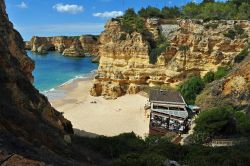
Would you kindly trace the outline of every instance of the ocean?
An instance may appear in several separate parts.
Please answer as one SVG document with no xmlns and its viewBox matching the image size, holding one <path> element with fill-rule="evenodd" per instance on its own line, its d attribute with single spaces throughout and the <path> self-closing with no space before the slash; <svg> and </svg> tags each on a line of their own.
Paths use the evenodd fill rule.
<svg viewBox="0 0 250 166">
<path fill-rule="evenodd" d="M 63 84 L 68 83 L 74 80 L 74 79 L 87 77 L 92 73 L 98 68 L 98 64 L 92 63 L 91 61 L 91 57 L 83 57 L 85 58 L 77 57 L 67 57 L 57 52 L 49 52 L 48 54 L 44 55 L 39 55 L 34 53 L 30 51 L 27 51 L 28 56 L 33 60 L 35 61 L 35 70 L 33 71 L 33 75 L 35 79 L 34 84 L 34 85 L 40 92 L 45 93 L 48 91 L 52 91 L 56 88 Z"/>
</svg>

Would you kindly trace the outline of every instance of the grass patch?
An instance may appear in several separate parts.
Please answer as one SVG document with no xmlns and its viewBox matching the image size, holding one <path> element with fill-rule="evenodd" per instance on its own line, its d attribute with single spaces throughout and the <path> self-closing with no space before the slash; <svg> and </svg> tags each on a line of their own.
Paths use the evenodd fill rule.
<svg viewBox="0 0 250 166">
<path fill-rule="evenodd" d="M 236 63 L 239 63 L 243 61 L 249 54 L 248 48 L 247 48 L 243 50 L 234 58 L 234 62 Z"/>
</svg>

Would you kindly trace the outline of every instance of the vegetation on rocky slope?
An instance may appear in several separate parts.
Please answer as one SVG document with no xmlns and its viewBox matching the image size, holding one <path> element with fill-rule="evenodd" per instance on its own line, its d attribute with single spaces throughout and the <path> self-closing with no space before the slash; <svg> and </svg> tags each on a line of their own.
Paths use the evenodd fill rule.
<svg viewBox="0 0 250 166">
<path fill-rule="evenodd" d="M 242 54 L 244 54 L 243 62 L 237 63 L 232 66 L 230 72 L 228 68 L 219 67 L 216 73 L 208 72 L 206 79 L 212 83 L 207 84 L 203 91 L 197 96 L 196 100 L 196 104 L 200 105 L 204 110 L 211 108 L 220 106 L 222 107 L 227 106 L 231 106 L 234 108 L 248 110 L 250 97 L 249 84 L 250 86 L 249 79 L 249 70 L 250 60 L 249 53 L 245 53 L 243 52 L 249 52 L 245 50 L 239 54 L 236 58 Z M 226 75 L 226 77 L 222 77 Z"/>
<path fill-rule="evenodd" d="M 211 71 L 209 72 L 202 78 L 199 76 L 192 76 L 192 75 L 188 78 L 180 85 L 178 89 L 181 93 L 188 104 L 194 104 L 196 99 L 196 97 L 199 93 L 200 94 L 207 84 L 213 82 L 214 80 L 218 80 L 227 75 L 230 69 L 230 67 L 228 66 L 221 66 L 220 68 L 219 66 L 216 72 Z"/>
<path fill-rule="evenodd" d="M 146 8 L 143 8 L 136 13 L 132 8 L 129 8 L 122 17 L 117 19 L 112 20 L 118 20 L 121 24 L 122 30 L 127 33 L 131 34 L 132 32 L 136 32 L 140 33 L 145 36 L 148 36 L 150 35 L 148 31 L 145 27 L 145 23 L 144 19 L 156 17 L 157 18 L 165 19 L 188 18 L 193 19 L 214 20 L 219 20 L 223 19 L 228 20 L 233 19 L 246 20 L 250 20 L 250 5 L 248 1 L 240 0 L 233 0 L 225 2 L 205 1 L 199 4 L 191 2 L 180 8 L 174 7 L 164 7 L 160 9 L 150 6 Z M 159 37 L 155 40 L 151 40 L 153 39 L 148 40 L 151 48 L 149 53 L 150 59 L 150 64 L 155 64 L 159 55 L 166 51 L 168 45 L 166 39 L 162 40 L 164 35 L 159 34 Z M 233 29 L 231 29 L 223 35 L 233 40 L 238 36 L 247 37 L 242 28 L 237 26 Z M 215 28 L 219 25 L 214 24 L 210 25 L 206 25 L 208 28 L 211 27 Z M 144 38 L 149 39 L 148 37 Z"/>
<path fill-rule="evenodd" d="M 122 34 L 120 38 L 121 40 L 125 40 L 126 38 L 126 33 L 130 34 L 134 32 L 138 32 L 138 33 L 142 34 L 143 38 L 147 40 L 150 46 L 149 58 L 151 64 L 155 64 L 157 61 L 158 56 L 162 54 L 161 53 L 165 52 L 167 48 L 169 45 L 168 41 L 166 37 L 160 33 L 157 39 L 153 39 L 152 36 L 149 31 L 146 27 L 145 25 L 145 21 L 143 17 L 141 17 L 141 15 L 136 13 L 133 8 L 128 8 L 130 9 L 126 10 L 122 18 L 116 19 L 112 19 L 117 21 L 121 24 L 121 28 L 125 33 Z"/>
<path fill-rule="evenodd" d="M 113 137 L 108 137 L 86 138 L 74 137 L 72 141 L 76 141 L 78 145 L 86 147 L 100 152 L 109 159 L 113 159 L 112 165 L 126 166 L 128 165 L 141 166 L 145 165 L 152 166 L 162 166 L 164 162 L 170 159 L 177 161 L 182 164 L 187 164 L 191 166 L 198 166 L 203 165 L 208 166 L 212 165 L 217 166 L 226 166 L 230 165 L 237 166 L 245 166 L 249 165 L 250 161 L 250 146 L 249 142 L 232 147 L 221 147 L 215 148 L 202 146 L 197 144 L 195 145 L 183 146 L 170 143 L 168 138 L 163 137 L 151 136 L 144 140 L 138 137 L 133 133 L 129 133 L 123 134 Z"/>
<path fill-rule="evenodd" d="M 249 116 L 243 111 L 234 109 L 231 107 L 223 107 L 221 108 L 213 108 L 208 110 L 204 110 L 198 117 L 195 121 L 196 123 L 192 137 L 194 143 L 206 143 L 211 141 L 211 139 L 219 137 L 241 137 L 246 136 L 244 137 L 249 137 L 250 133 L 250 125 Z"/>
<path fill-rule="evenodd" d="M 235 63 L 239 63 L 243 61 L 250 53 L 249 48 L 250 50 L 250 45 L 248 45 L 248 47 L 243 50 L 235 57 L 234 61 Z"/>
<path fill-rule="evenodd" d="M 202 79 L 198 76 L 192 76 L 189 78 L 185 81 L 184 81 L 182 85 L 180 85 L 179 90 L 183 96 L 185 100 L 188 104 L 194 104 L 196 96 L 202 91 L 204 87 L 204 83 Z"/>
<path fill-rule="evenodd" d="M 144 22 L 135 12 L 132 8 L 128 8 L 130 9 L 126 10 L 125 14 L 123 15 L 123 19 L 121 21 L 121 26 L 124 31 L 128 33 L 131 33 L 136 31 L 137 32 L 142 33 L 142 34 L 146 32 L 146 28 L 145 27 Z"/>
<path fill-rule="evenodd" d="M 167 19 L 184 18 L 196 19 L 213 20 L 218 20 L 222 19 L 231 20 L 237 19 L 242 20 L 249 20 L 250 18 L 250 5 L 248 0 L 231 0 L 224 2 L 216 2 L 213 0 L 209 1 L 205 0 L 203 2 L 199 4 L 192 2 L 189 3 L 180 8 L 176 7 L 165 7 L 161 9 L 160 9 L 153 7 L 142 8 L 138 13 L 140 16 L 144 18 L 155 17 Z"/>
<path fill-rule="evenodd" d="M 114 137 L 100 137 L 92 139 L 85 138 L 78 143 L 101 152 L 103 154 L 108 158 L 114 159 L 112 165 L 154 165 L 159 166 L 169 159 L 177 161 L 182 164 L 186 164 L 194 166 L 199 165 L 232 166 L 230 165 L 238 166 L 249 165 L 250 161 L 250 146 L 248 139 L 250 135 L 250 129 L 249 116 L 244 108 L 226 106 L 220 105 L 218 100 L 217 107 L 203 111 L 195 121 L 197 126 L 194 129 L 194 134 L 190 137 L 192 144 L 183 146 L 171 144 L 168 138 L 151 136 L 143 140 L 135 135 L 134 133 L 124 134 Z M 185 93 L 187 93 L 188 98 L 193 94 L 199 95 L 202 91 L 215 82 L 231 78 L 237 71 L 237 64 L 231 68 L 226 66 L 217 68 L 219 69 L 215 72 L 209 72 L 202 78 L 198 76 L 192 76 L 181 86 L 181 90 Z M 218 147 L 214 148 L 200 145 L 206 143 L 215 138 L 232 138 L 240 141 L 242 137 L 246 139 L 240 143 L 231 147 Z M 248 58 L 242 61 L 239 71 L 241 75 L 248 74 L 242 71 L 247 70 Z M 231 96 L 225 96 L 224 100 Z M 196 96 L 195 95 L 190 98 L 194 97 L 194 101 Z M 247 94 L 249 92 L 243 92 Z"/>
<path fill-rule="evenodd" d="M 198 117 L 195 121 L 196 125 L 194 129 L 194 132 L 191 137 L 191 142 L 201 144 L 209 142 L 215 138 L 235 138 L 244 137 L 248 138 L 250 136 L 249 109 L 249 96 L 250 96 L 248 76 L 249 70 L 249 64 L 250 60 L 248 56 L 248 48 L 246 48 L 236 57 L 238 63 L 230 67 L 228 66 L 224 66 L 218 67 L 217 71 L 215 72 L 210 71 L 202 78 L 198 76 L 192 76 L 185 80 L 178 90 L 182 93 L 188 104 L 194 104 L 195 100 L 200 107 L 201 105 L 202 111 Z M 242 59 L 238 57 L 244 56 Z"/>
<path fill-rule="evenodd" d="M 167 48 L 169 47 L 169 43 L 167 39 L 164 35 L 160 34 L 159 33 L 158 39 L 157 37 L 156 41 L 151 41 L 150 45 L 151 47 L 149 55 L 149 61 L 151 64 L 155 64 L 157 62 L 157 58 L 163 53 L 166 52 Z"/>
<path fill-rule="evenodd" d="M 5 8 L 4 1 L 0 0 L 0 16 L 1 20 L 0 24 L 2 29 L 0 41 L 0 53 L 1 51 L 0 71 L 0 152 L 1 158 L 13 153 L 17 154 L 26 158 L 38 161 L 42 161 L 51 165 L 99 165 L 106 164 L 104 157 L 108 160 L 113 160 L 113 165 L 161 165 L 168 159 L 175 160 L 181 163 L 197 166 L 204 165 L 241 166 L 249 165 L 250 161 L 250 143 L 248 142 L 232 147 L 226 147 L 214 148 L 197 145 L 183 146 L 171 144 L 166 138 L 148 137 L 145 141 L 133 134 L 124 134 L 114 137 L 83 138 L 72 135 L 72 140 L 69 139 L 69 134 L 72 134 L 72 124 L 67 120 L 58 112 L 52 108 L 45 96 L 41 95 L 32 85 L 32 70 L 35 68 L 33 62 L 25 55 L 23 43 L 20 34 L 13 30 L 13 26 L 8 20 Z M 221 135 L 225 131 L 232 133 L 234 132 L 248 136 L 249 128 L 249 119 L 244 112 L 225 110 L 226 109 L 218 110 L 213 109 L 203 114 L 197 119 L 197 126 L 196 131 L 206 131 L 215 135 Z M 217 88 L 221 86 L 221 80 L 213 81 L 225 75 L 225 71 L 222 69 L 217 73 L 211 73 L 202 79 L 198 77 L 192 77 L 182 85 L 182 89 L 186 96 L 195 98 L 202 88 L 204 84 L 215 86 L 212 93 L 218 96 L 222 92 Z M 249 100 L 249 84 L 245 83 L 243 78 L 240 74 L 246 73 L 250 70 L 243 60 L 241 66 L 245 66 L 244 70 L 239 69 L 240 73 L 236 75 L 236 80 L 243 93 L 235 93 L 235 91 L 223 92 L 227 95 L 220 98 L 213 98 L 212 100 L 224 101 L 224 99 L 236 94 L 231 102 L 237 103 L 243 99 Z M 240 8 L 247 9 L 247 5 L 242 7 L 242 3 L 234 3 Z M 228 129 L 228 125 L 236 121 L 236 125 L 232 128 Z M 155 48 L 164 48 L 161 42 Z M 141 32 L 139 24 L 135 31 Z M 243 102 L 242 106 L 249 104 Z M 127 19 L 129 25 L 131 20 Z M 190 96 L 193 92 L 195 96 Z M 227 81 L 231 79 L 228 77 Z"/>
<path fill-rule="evenodd" d="M 44 95 L 40 94 L 38 90 L 32 85 L 33 81 L 32 72 L 35 64 L 25 53 L 23 40 L 21 36 L 17 31 L 13 29 L 13 24 L 9 21 L 6 13 L 4 0 L 0 0 L 0 25 L 1 29 L 0 48 L 1 59 L 0 62 L 0 165 L 46 165 L 88 165 L 102 158 L 98 156 L 96 159 L 92 159 L 99 153 L 91 153 L 83 147 L 80 150 L 74 143 L 70 144 L 70 140 L 69 135 L 73 133 L 71 122 L 64 118 L 62 114 L 55 110 Z"/>
</svg>

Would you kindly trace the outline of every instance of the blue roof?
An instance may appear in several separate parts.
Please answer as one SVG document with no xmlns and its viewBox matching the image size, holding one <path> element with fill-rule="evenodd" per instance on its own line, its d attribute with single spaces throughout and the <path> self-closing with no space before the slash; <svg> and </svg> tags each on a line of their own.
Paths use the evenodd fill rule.
<svg viewBox="0 0 250 166">
<path fill-rule="evenodd" d="M 196 109 L 200 109 L 201 108 L 195 105 L 188 105 L 189 106 L 186 106 L 192 110 Z"/>
</svg>

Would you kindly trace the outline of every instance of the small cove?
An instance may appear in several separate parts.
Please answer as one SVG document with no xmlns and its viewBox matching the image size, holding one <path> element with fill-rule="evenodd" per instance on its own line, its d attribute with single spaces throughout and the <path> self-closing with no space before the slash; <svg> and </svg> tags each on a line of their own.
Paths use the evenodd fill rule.
<svg viewBox="0 0 250 166">
<path fill-rule="evenodd" d="M 75 79 L 80 78 L 85 78 L 90 76 L 98 68 L 98 64 L 96 64 L 91 62 L 91 57 L 83 57 L 85 58 L 77 57 L 67 57 L 57 52 L 48 52 L 50 53 L 44 55 L 40 55 L 36 54 L 31 51 L 27 51 L 28 56 L 35 62 L 35 70 L 33 71 L 33 75 L 35 79 L 34 84 L 35 87 L 41 92 L 52 91 L 56 88 L 64 84 L 71 82 Z"/>
</svg>

